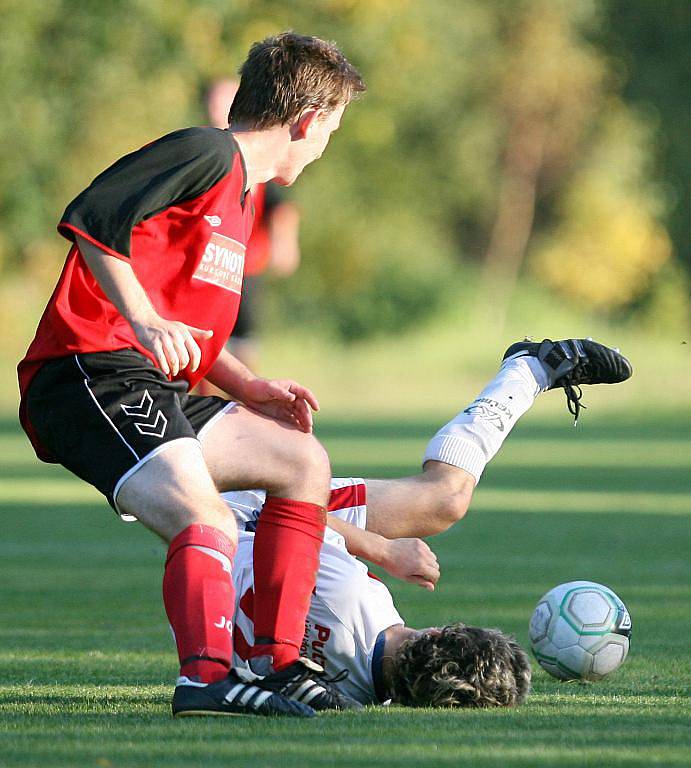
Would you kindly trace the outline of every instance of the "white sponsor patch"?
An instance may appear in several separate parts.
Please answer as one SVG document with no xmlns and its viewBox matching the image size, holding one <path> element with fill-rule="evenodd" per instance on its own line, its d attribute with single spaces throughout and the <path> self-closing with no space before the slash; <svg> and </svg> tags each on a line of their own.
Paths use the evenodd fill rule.
<svg viewBox="0 0 691 768">
<path fill-rule="evenodd" d="M 206 246 L 201 260 L 193 276 L 195 278 L 215 285 L 238 294 L 241 293 L 244 268 L 245 252 L 245 246 L 232 238 L 213 232 Z"/>
</svg>

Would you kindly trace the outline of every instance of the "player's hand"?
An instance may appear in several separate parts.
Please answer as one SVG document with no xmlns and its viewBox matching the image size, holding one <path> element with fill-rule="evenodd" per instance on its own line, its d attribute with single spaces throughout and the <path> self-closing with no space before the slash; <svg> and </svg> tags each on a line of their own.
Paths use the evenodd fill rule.
<svg viewBox="0 0 691 768">
<path fill-rule="evenodd" d="M 133 328 L 140 343 L 153 354 L 159 367 L 167 375 L 175 376 L 181 371 L 189 367 L 192 372 L 197 370 L 201 361 L 201 350 L 196 340 L 205 340 L 213 337 L 213 331 L 196 328 L 177 321 L 171 321 L 157 316 L 148 318 L 145 322 L 133 323 Z"/>
<path fill-rule="evenodd" d="M 249 407 L 259 412 L 288 423 L 307 433 L 311 433 L 313 428 L 313 420 L 312 411 L 319 411 L 319 404 L 313 393 L 307 388 L 291 380 L 271 380 L 256 378 L 244 384 L 241 399 Z"/>
<path fill-rule="evenodd" d="M 420 586 L 430 591 L 434 591 L 435 585 L 440 577 L 440 570 L 436 555 L 425 542 L 417 538 L 399 538 L 401 539 L 388 540 L 385 548 L 384 559 L 379 563 L 390 575 Z"/>
</svg>

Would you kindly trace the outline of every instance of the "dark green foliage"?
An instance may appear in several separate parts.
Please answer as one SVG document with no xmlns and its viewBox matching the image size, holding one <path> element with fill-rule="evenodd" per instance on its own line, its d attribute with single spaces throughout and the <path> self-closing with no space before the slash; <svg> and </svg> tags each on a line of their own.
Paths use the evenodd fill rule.
<svg viewBox="0 0 691 768">
<path fill-rule="evenodd" d="M 121 155 L 170 130 L 206 121 L 201 95 L 211 79 L 235 73 L 252 41 L 288 27 L 336 40 L 362 72 L 370 91 L 350 108 L 323 161 L 308 169 L 293 192 L 303 211 L 303 267 L 294 279 L 275 288 L 282 318 L 318 322 L 348 340 L 379 332 L 397 332 L 437 310 L 450 276 L 463 277 L 464 265 L 492 256 L 498 276 L 512 284 L 534 249 L 558 264 L 553 270 L 536 269 L 537 278 L 583 305 L 594 294 L 587 282 L 576 295 L 557 278 L 565 254 L 575 264 L 584 241 L 572 238 L 574 230 L 596 238 L 592 247 L 618 271 L 616 233 L 606 233 L 597 216 L 585 217 L 577 202 L 590 199 L 589 179 L 606 177 L 610 186 L 598 206 L 615 208 L 639 189 L 635 212 L 644 240 L 669 215 L 677 251 L 688 262 L 683 218 L 689 189 L 685 146 L 688 89 L 682 81 L 687 51 L 681 43 L 688 10 L 683 3 L 573 3 L 442 0 L 432 3 L 372 3 L 361 0 L 229 2 L 180 2 L 125 0 L 106 2 L 6 0 L 1 4 L 0 70 L 5 107 L 0 115 L 0 140 L 7 149 L 0 160 L 0 267 L 49 292 L 66 250 L 53 229 L 65 205 L 93 176 Z M 589 306 L 627 306 L 656 287 L 656 275 L 669 251 L 661 229 L 662 247 L 627 271 L 627 289 Z M 637 104 L 658 104 L 661 120 L 642 131 L 637 114 L 618 101 L 621 92 Z M 511 190 L 535 183 L 535 218 L 530 205 L 513 217 Z M 619 115 L 615 132 L 620 155 L 602 157 L 602 136 L 613 109 Z M 674 209 L 653 182 L 669 179 L 680 204 Z M 627 58 L 630 85 L 609 53 L 616 35 L 618 56 Z M 686 309 L 683 287 L 668 301 L 664 285 L 659 301 Z M 665 140 L 655 174 L 648 166 L 658 136 Z M 498 219 L 517 227 L 502 238 Z M 617 285 L 617 280 L 592 278 L 599 285 Z M 532 158 L 526 170 L 516 158 Z M 626 175 L 629 153 L 636 161 Z M 600 28 L 605 37 L 589 43 Z"/>
<path fill-rule="evenodd" d="M 619 62 L 625 82 L 623 93 L 628 102 L 650 115 L 656 124 L 659 137 L 654 154 L 657 175 L 665 180 L 672 204 L 668 219 L 669 229 L 679 255 L 687 270 L 691 269 L 691 223 L 688 212 L 691 202 L 691 145 L 688 139 L 691 132 L 691 99 L 689 95 L 689 35 L 691 31 L 691 4 L 682 0 L 663 0 L 659 2 L 608 0 L 605 4 L 606 20 L 600 39 L 601 43 L 610 47 Z"/>
</svg>

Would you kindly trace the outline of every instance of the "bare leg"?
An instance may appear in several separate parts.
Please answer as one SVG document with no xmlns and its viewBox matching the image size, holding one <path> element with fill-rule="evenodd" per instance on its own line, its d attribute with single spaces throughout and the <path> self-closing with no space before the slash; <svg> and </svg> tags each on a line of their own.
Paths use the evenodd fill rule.
<svg viewBox="0 0 691 768">
<path fill-rule="evenodd" d="M 325 505 L 328 495 L 330 471 L 326 452 L 313 436 L 238 406 L 219 419 L 202 437 L 201 444 L 192 439 L 181 439 L 147 462 L 123 483 L 116 499 L 120 510 L 136 516 L 145 526 L 169 542 L 184 528 L 192 524 L 206 524 L 222 530 L 234 542 L 238 541 L 234 520 L 219 495 L 219 490 L 265 488 L 270 494 Z"/>
<path fill-rule="evenodd" d="M 237 543 L 237 531 L 234 519 L 227 514 L 227 508 L 218 493 L 206 465 L 199 445 L 196 440 L 186 438 L 177 441 L 147 462 L 136 472 L 124 482 L 117 497 L 118 506 L 121 511 L 134 515 L 143 524 L 169 543 L 177 534 L 190 525 L 201 524 L 212 526 L 224 532 L 233 543 Z"/>
<path fill-rule="evenodd" d="M 475 478 L 463 469 L 435 461 L 427 461 L 421 474 L 394 480 L 366 479 L 367 495 L 367 529 L 389 539 L 409 537 L 423 537 L 441 533 L 463 517 L 467 512 L 475 485 Z"/>
<path fill-rule="evenodd" d="M 394 481 L 367 480 L 368 513 L 367 528 L 387 538 L 434 535 L 445 530 L 464 516 L 469 506 L 473 491 L 486 465 L 496 454 L 518 419 L 531 407 L 540 389 L 530 366 L 524 359 L 504 361 L 499 372 L 470 405 L 460 412 L 432 438 L 425 452 L 423 472 L 419 475 Z"/>
<path fill-rule="evenodd" d="M 244 407 L 236 406 L 219 418 L 201 437 L 204 456 L 218 489 L 265 487 L 268 492 L 257 527 L 254 543 L 254 612 L 255 642 L 250 655 L 253 669 L 262 675 L 292 666 L 298 659 L 310 597 L 314 588 L 326 520 L 326 506 L 329 491 L 330 469 L 327 453 L 312 435 L 257 414 Z"/>
<path fill-rule="evenodd" d="M 236 523 L 219 495 L 219 489 L 265 486 L 269 492 L 255 540 L 255 559 L 261 568 L 254 574 L 257 603 L 255 614 L 256 642 L 253 654 L 278 669 L 297 659 L 323 535 L 330 471 L 325 451 L 314 437 L 238 406 L 218 418 L 202 433 L 201 442 L 188 437 L 171 443 L 124 482 L 116 498 L 121 511 L 129 513 L 170 543 L 163 585 L 164 604 L 176 638 L 183 677 L 197 676 L 204 682 L 214 682 L 226 674 L 232 658 L 232 639 L 225 627 L 233 615 L 234 599 L 231 577 L 232 561 L 237 542 Z"/>
<path fill-rule="evenodd" d="M 225 626 L 233 614 L 235 600 L 231 576 L 233 555 L 237 544 L 237 529 L 234 519 L 227 511 L 206 466 L 199 443 L 193 438 L 183 438 L 168 444 L 164 450 L 149 460 L 123 483 L 116 500 L 121 511 L 133 515 L 168 543 L 163 585 L 163 597 L 167 615 L 174 632 L 180 663 L 180 675 L 212 684 L 225 677 L 232 662 L 232 636 Z"/>
<path fill-rule="evenodd" d="M 329 459 L 324 449 L 314 436 L 238 405 L 224 415 L 202 435 L 201 440 L 205 462 L 219 491 L 262 488 L 272 495 L 302 500 L 324 506 L 328 500 L 330 473 Z"/>
</svg>

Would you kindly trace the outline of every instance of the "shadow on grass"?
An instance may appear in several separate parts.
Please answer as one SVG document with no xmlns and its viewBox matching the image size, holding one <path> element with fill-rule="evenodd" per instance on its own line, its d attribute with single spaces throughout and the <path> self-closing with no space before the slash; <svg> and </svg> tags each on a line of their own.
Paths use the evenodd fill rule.
<svg viewBox="0 0 691 768">
<path fill-rule="evenodd" d="M 691 428 L 691 419 L 688 414 L 677 415 L 673 413 L 632 414 L 626 416 L 618 415 L 605 419 L 601 417 L 588 421 L 588 415 L 582 416 L 577 429 L 578 436 L 584 439 L 630 440 L 661 439 L 688 439 Z M 336 419 L 319 417 L 315 431 L 318 437 L 325 439 L 338 438 L 428 438 L 454 414 L 447 414 L 435 422 L 433 418 L 418 419 L 414 417 L 401 419 L 372 419 L 365 420 Z M 568 440 L 573 439 L 574 431 L 573 423 L 568 413 L 562 419 L 558 418 L 547 421 L 539 421 L 526 416 L 513 431 L 523 439 L 541 439 Z"/>
<path fill-rule="evenodd" d="M 691 426 L 691 418 L 688 413 L 656 411 L 648 413 L 633 412 L 608 416 L 584 414 L 579 422 L 578 433 L 593 439 L 648 439 L 652 437 L 663 439 L 688 438 Z M 315 430 L 319 438 L 422 438 L 429 437 L 455 414 L 439 414 L 436 420 L 432 417 L 418 418 L 411 414 L 396 418 L 341 418 L 318 415 Z M 548 421 L 535 419 L 528 414 L 515 429 L 522 439 L 570 439 L 574 432 L 570 415 L 566 412 L 562 418 L 556 417 Z M 13 414 L 0 414 L 0 437 L 23 434 L 17 419 Z"/>
<path fill-rule="evenodd" d="M 657 467 L 649 471 L 642 471 L 641 466 L 627 467 L 601 467 L 570 465 L 566 467 L 525 466 L 521 467 L 489 465 L 482 477 L 480 489 L 514 489 L 518 491 L 543 491 L 570 492 L 599 491 L 632 493 L 691 494 L 691 472 L 688 467 Z M 366 461 L 360 464 L 336 461 L 333 467 L 334 475 L 340 477 L 366 477 L 388 479 L 403 477 L 420 471 L 420 466 L 412 463 L 387 464 L 383 466 L 368 466 Z M 691 497 L 688 505 L 691 512 Z"/>
</svg>

